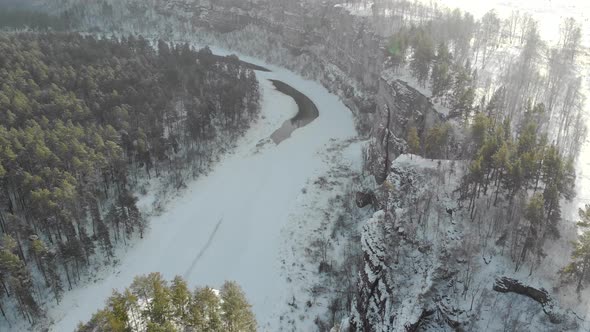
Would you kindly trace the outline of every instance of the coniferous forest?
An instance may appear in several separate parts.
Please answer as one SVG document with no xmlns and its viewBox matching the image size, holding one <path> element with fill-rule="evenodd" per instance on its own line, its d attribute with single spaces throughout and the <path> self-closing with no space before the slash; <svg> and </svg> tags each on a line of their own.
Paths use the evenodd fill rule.
<svg viewBox="0 0 590 332">
<path fill-rule="evenodd" d="M 177 188 L 183 187 L 187 169 L 193 177 L 206 171 L 219 152 L 227 150 L 258 113 L 258 85 L 254 73 L 234 57 L 214 57 L 209 49 L 195 50 L 188 45 L 172 45 L 159 41 L 155 47 L 142 37 L 104 38 L 74 34 L 39 33 L 0 34 L 0 189 L 0 314 L 7 320 L 6 308 L 16 308 L 23 318 L 33 322 L 43 315 L 42 299 L 49 294 L 59 303 L 62 293 L 77 284 L 93 264 L 113 261 L 113 247 L 135 236 L 143 236 L 145 224 L 132 193 L 138 178 L 166 177 Z"/>
<path fill-rule="evenodd" d="M 78 332 L 106 331 L 121 332 L 132 330 L 161 331 L 175 331 L 179 330 L 215 332 L 219 331 L 236 332 L 255 332 L 257 324 L 254 315 L 242 289 L 234 282 L 226 281 L 219 291 L 208 287 L 200 287 L 191 292 L 185 280 L 177 275 L 170 283 L 165 280 L 160 273 L 152 273 L 148 275 L 136 277 L 130 287 L 121 292 L 114 291 L 112 296 L 108 299 L 105 308 L 95 313 L 90 321 L 78 327 Z"/>
</svg>

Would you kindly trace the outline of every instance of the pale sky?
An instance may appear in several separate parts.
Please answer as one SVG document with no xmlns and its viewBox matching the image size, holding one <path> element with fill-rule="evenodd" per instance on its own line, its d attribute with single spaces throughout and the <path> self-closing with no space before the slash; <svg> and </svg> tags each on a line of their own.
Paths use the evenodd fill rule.
<svg viewBox="0 0 590 332">
<path fill-rule="evenodd" d="M 461 8 L 471 13 L 476 17 L 480 17 L 491 9 L 495 9 L 497 13 L 504 17 L 509 16 L 513 10 L 517 10 L 522 13 L 527 12 L 531 14 L 539 23 L 540 30 L 542 37 L 546 40 L 555 41 L 558 37 L 559 25 L 564 18 L 573 17 L 583 25 L 584 33 L 584 45 L 590 45 L 590 0 L 487 0 L 483 1 L 479 0 L 420 0 L 425 3 L 429 3 L 433 1 L 451 8 Z"/>
</svg>

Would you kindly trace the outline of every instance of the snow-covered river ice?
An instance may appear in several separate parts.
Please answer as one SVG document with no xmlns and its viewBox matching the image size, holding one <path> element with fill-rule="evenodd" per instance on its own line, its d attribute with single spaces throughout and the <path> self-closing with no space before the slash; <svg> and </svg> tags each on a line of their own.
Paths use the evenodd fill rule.
<svg viewBox="0 0 590 332">
<path fill-rule="evenodd" d="M 318 84 L 304 79 L 284 69 L 262 64 L 272 72 L 257 72 L 261 90 L 261 116 L 239 141 L 235 150 L 222 158 L 210 173 L 188 184 L 188 188 L 169 204 L 161 215 L 149 218 L 150 228 L 145 236 L 120 257 L 120 264 L 97 274 L 96 281 L 66 293 L 60 305 L 50 308 L 48 314 L 54 322 L 51 331 L 73 331 L 80 321 L 87 321 L 95 311 L 102 307 L 114 288 L 120 290 L 129 285 L 135 276 L 159 270 L 168 280 L 177 275 L 184 276 L 192 287 L 200 285 L 218 287 L 226 280 L 235 280 L 242 286 L 252 305 L 262 330 L 276 331 L 282 305 L 288 302 L 290 284 L 281 273 L 281 258 L 279 252 L 288 235 L 282 230 L 293 226 L 289 216 L 300 208 L 306 182 L 331 167 L 321 158 L 326 146 L 356 136 L 352 114 L 337 97 Z M 297 113 L 297 105 L 292 98 L 276 90 L 271 79 L 282 81 L 309 97 L 319 110 L 319 117 L 307 125 L 294 131 L 289 138 L 275 146 L 269 136 L 286 121 Z M 149 197 L 140 197 L 140 203 L 149 201 Z"/>
</svg>

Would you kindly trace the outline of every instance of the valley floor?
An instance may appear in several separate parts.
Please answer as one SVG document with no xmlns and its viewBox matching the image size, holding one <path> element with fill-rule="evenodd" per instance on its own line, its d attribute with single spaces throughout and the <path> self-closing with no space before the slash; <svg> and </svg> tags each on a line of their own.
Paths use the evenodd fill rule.
<svg viewBox="0 0 590 332">
<path fill-rule="evenodd" d="M 95 311 L 104 306 L 104 302 L 114 289 L 120 290 L 129 285 L 135 276 L 159 270 L 168 280 L 177 275 L 185 277 L 191 286 L 203 286 L 220 287 L 225 280 L 235 280 L 242 286 L 253 307 L 261 330 L 276 331 L 280 324 L 280 316 L 297 286 L 288 282 L 284 272 L 281 252 L 285 250 L 285 229 L 299 229 L 297 236 L 306 235 L 295 223 L 302 222 L 289 217 L 304 207 L 313 196 L 306 196 L 304 188 L 309 180 L 327 172 L 332 167 L 333 159 L 324 157 L 329 147 L 356 136 L 352 114 L 339 100 L 320 85 L 303 79 L 288 71 L 270 66 L 271 72 L 257 72 L 262 94 L 261 116 L 238 143 L 236 150 L 222 158 L 210 174 L 188 184 L 188 188 L 166 206 L 162 215 L 150 217 L 148 233 L 125 253 L 116 267 L 98 272 L 95 282 L 66 293 L 60 305 L 49 309 L 48 315 L 53 322 L 51 331 L 72 331 L 80 321 L 87 321 Z M 318 107 L 320 116 L 308 125 L 295 131 L 290 137 L 276 146 L 268 136 L 297 112 L 297 106 L 291 98 L 275 90 L 269 79 L 281 80 L 308 96 Z M 140 205 L 150 206 L 149 194 L 140 198 Z M 360 147 L 358 151 L 347 154 L 346 158 L 360 158 Z"/>
</svg>

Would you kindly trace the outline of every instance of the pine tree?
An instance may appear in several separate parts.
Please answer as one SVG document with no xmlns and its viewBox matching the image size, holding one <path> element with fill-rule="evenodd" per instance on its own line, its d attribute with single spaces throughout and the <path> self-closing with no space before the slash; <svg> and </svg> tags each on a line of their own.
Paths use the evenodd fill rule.
<svg viewBox="0 0 590 332">
<path fill-rule="evenodd" d="M 190 309 L 188 324 L 196 330 L 212 332 L 222 331 L 221 308 L 221 304 L 220 299 L 213 289 L 205 287 L 195 290 L 191 304 Z"/>
<path fill-rule="evenodd" d="M 477 151 L 482 146 L 483 146 L 485 141 L 488 137 L 490 131 L 491 123 L 490 119 L 482 113 L 477 113 L 473 119 L 473 123 L 471 127 L 471 134 L 473 138 L 473 143 L 475 143 L 475 150 Z"/>
<path fill-rule="evenodd" d="M 586 204 L 584 209 L 579 209 L 578 212 L 580 219 L 577 223 L 577 226 L 580 227 L 587 229 L 590 228 L 590 205 Z"/>
<path fill-rule="evenodd" d="M 46 270 L 47 278 L 48 282 L 58 304 L 62 297 L 64 291 L 63 286 L 63 282 L 61 278 L 61 275 L 58 269 L 56 259 L 56 253 L 49 249 L 44 258 L 46 266 Z"/>
<path fill-rule="evenodd" d="M 224 330 L 230 332 L 256 332 L 257 323 L 251 310 L 251 306 L 247 301 L 245 295 L 237 283 L 229 281 L 223 285 L 220 296 L 221 295 L 222 302 L 221 306 L 222 310 L 222 317 L 224 324 Z"/>
<path fill-rule="evenodd" d="M 451 126 L 447 123 L 438 123 L 428 130 L 426 135 L 426 139 L 425 148 L 427 156 L 432 159 L 437 158 L 445 157 L 447 153 L 447 146 L 449 141 Z"/>
<path fill-rule="evenodd" d="M 387 49 L 389 53 L 390 58 L 394 67 L 398 67 L 403 64 L 406 60 L 406 55 L 408 47 L 409 42 L 409 38 L 407 30 L 402 29 L 397 33 L 390 38 L 388 47 Z"/>
<path fill-rule="evenodd" d="M 173 315 L 177 320 L 183 321 L 187 321 L 189 315 L 188 315 L 192 297 L 191 293 L 186 282 L 181 277 L 177 276 L 173 280 L 170 288 L 170 292 Z"/>
<path fill-rule="evenodd" d="M 149 321 L 159 325 L 165 324 L 172 316 L 172 311 L 170 289 L 160 273 L 152 273 L 146 276 L 135 277 L 130 289 L 133 294 L 145 304 L 145 308 L 141 314 Z"/>
<path fill-rule="evenodd" d="M 468 118 L 472 110 L 475 99 L 475 91 L 473 88 L 473 79 L 469 62 L 464 66 L 466 67 L 459 66 L 456 70 L 452 91 L 451 102 L 451 108 L 454 116 L 462 116 L 466 119 Z"/>
<path fill-rule="evenodd" d="M 564 277 L 573 279 L 576 283 L 576 289 L 579 293 L 583 289 L 584 285 L 590 278 L 590 231 L 588 231 L 588 227 L 590 227 L 590 205 L 586 205 L 584 209 L 579 209 L 579 213 L 580 219 L 577 224 L 580 227 L 586 229 L 574 244 L 574 248 L 572 252 L 571 261 L 568 265 L 565 266 L 561 273 Z"/>
<path fill-rule="evenodd" d="M 40 309 L 33 296 L 32 279 L 24 263 L 19 256 L 15 254 L 18 245 L 16 240 L 4 233 L 1 240 L 0 253 L 0 278 L 6 290 L 6 282 L 11 293 L 17 297 L 18 310 L 23 317 L 32 323 L 38 318 L 41 313 Z"/>
<path fill-rule="evenodd" d="M 504 177 L 508 172 L 510 156 L 511 151 L 508 142 L 504 141 L 500 147 L 492 157 L 493 166 L 496 171 L 496 179 L 495 177 L 496 189 L 494 202 L 494 206 L 496 206 L 498 199 L 498 195 L 500 191 L 501 185 L 504 179 Z"/>
<path fill-rule="evenodd" d="M 35 236 L 30 239 L 32 239 L 31 248 L 40 271 L 41 271 L 45 280 L 46 284 L 53 292 L 56 301 L 59 305 L 63 292 L 63 288 L 62 281 L 59 274 L 55 260 L 56 260 L 55 253 L 47 248 L 44 242 Z"/>
<path fill-rule="evenodd" d="M 429 76 L 431 63 L 434 58 L 434 48 L 432 40 L 430 36 L 427 32 L 421 30 L 416 35 L 413 42 L 413 52 L 410 64 L 410 68 L 413 74 L 418 80 L 419 83 L 424 86 Z"/>
<path fill-rule="evenodd" d="M 452 76 L 450 71 L 451 65 L 452 56 L 449 51 L 447 46 L 444 42 L 438 45 L 437 53 L 432 70 L 431 79 L 431 89 L 433 97 L 441 97 L 445 95 L 447 91 L 451 90 L 452 84 Z"/>
<path fill-rule="evenodd" d="M 409 153 L 414 154 L 419 154 L 420 152 L 420 141 L 416 127 L 413 126 L 408 129 L 408 134 L 407 141 L 409 149 Z"/>
<path fill-rule="evenodd" d="M 520 255 L 517 261 L 515 270 L 518 270 L 520 266 L 526 259 L 528 253 L 536 248 L 540 248 L 538 241 L 540 241 L 541 237 L 540 231 L 545 221 L 545 211 L 544 207 L 545 203 L 542 194 L 535 194 L 529 201 L 525 209 L 524 214 L 525 219 L 528 221 L 528 226 L 524 235 L 524 241 L 523 241 Z M 539 255 L 540 251 L 535 253 Z"/>
</svg>

